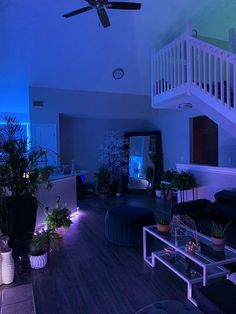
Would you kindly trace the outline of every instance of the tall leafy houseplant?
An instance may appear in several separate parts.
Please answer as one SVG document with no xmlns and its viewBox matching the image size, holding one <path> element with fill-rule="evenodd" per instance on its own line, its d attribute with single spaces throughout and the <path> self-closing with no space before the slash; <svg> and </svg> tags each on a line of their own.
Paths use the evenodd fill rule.
<svg viewBox="0 0 236 314">
<path fill-rule="evenodd" d="M 5 119 L 5 124 L 0 127 L 0 178 L 2 199 L 0 216 L 1 230 L 4 234 L 10 236 L 10 240 L 12 243 L 16 239 L 27 240 L 31 237 L 35 227 L 37 207 L 38 205 L 36 197 L 35 197 L 39 187 L 43 183 L 48 182 L 49 173 L 47 168 L 42 169 L 38 167 L 39 162 L 46 159 L 46 152 L 41 148 L 28 149 L 27 138 L 23 136 L 21 126 L 17 120 L 11 116 L 7 116 Z"/>
<path fill-rule="evenodd" d="M 126 175 L 128 171 L 128 152 L 125 148 L 125 140 L 123 135 L 118 131 L 108 131 L 105 136 L 103 143 L 100 147 L 99 156 L 99 160 L 102 165 L 107 168 L 110 173 L 111 177 L 112 185 L 112 192 L 115 193 L 118 187 L 118 184 L 121 178 L 121 175 L 124 174 Z"/>
<path fill-rule="evenodd" d="M 109 191 L 111 180 L 111 176 L 109 170 L 105 167 L 100 167 L 98 170 L 98 172 L 94 173 L 95 179 L 96 177 L 96 184 L 97 190 L 100 196 L 100 198 L 104 198 L 109 195 Z"/>
</svg>

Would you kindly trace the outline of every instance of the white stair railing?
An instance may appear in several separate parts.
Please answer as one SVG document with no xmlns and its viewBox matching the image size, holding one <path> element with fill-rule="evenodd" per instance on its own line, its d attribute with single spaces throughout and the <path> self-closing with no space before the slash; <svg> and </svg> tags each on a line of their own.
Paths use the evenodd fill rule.
<svg viewBox="0 0 236 314">
<path fill-rule="evenodd" d="M 236 55 L 232 53 L 199 40 L 191 37 L 188 41 L 191 52 L 191 58 L 187 64 L 191 67 L 192 79 L 191 84 L 200 92 L 204 93 L 213 97 L 216 101 L 221 103 L 230 109 L 236 110 Z"/>
<path fill-rule="evenodd" d="M 179 37 L 159 51 L 153 53 L 152 62 L 152 93 L 155 104 L 158 104 L 158 99 L 166 95 L 170 95 L 170 97 L 174 97 L 178 91 L 184 92 L 189 94 L 194 93 L 201 93 L 202 98 L 211 96 L 211 99 L 215 100 L 231 110 L 236 110 L 236 54 L 227 51 L 190 36 L 192 30 L 190 30 Z"/>
<path fill-rule="evenodd" d="M 153 83 L 152 90 L 153 88 L 153 96 L 158 95 L 178 87 L 182 85 L 187 83 L 186 60 L 186 39 L 184 34 L 172 42 L 153 55 L 152 63 Z"/>
</svg>

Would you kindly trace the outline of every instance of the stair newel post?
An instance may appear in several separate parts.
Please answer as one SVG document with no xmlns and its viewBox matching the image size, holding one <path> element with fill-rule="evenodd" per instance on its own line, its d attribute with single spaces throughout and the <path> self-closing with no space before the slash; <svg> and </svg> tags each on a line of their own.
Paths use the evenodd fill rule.
<svg viewBox="0 0 236 314">
<path fill-rule="evenodd" d="M 191 42 L 190 42 L 192 35 L 192 26 L 190 22 L 188 22 L 186 26 L 185 39 L 186 37 L 186 57 L 187 75 L 187 92 L 189 96 L 191 96 L 191 92 L 192 76 L 192 70 L 191 53 Z"/>
<path fill-rule="evenodd" d="M 230 28 L 228 33 L 229 45 L 229 51 L 233 53 L 236 53 L 236 37 L 235 30 L 234 28 Z"/>
<path fill-rule="evenodd" d="M 234 85 L 233 91 L 234 107 L 235 108 L 233 108 L 235 112 L 236 110 L 236 59 L 234 59 L 233 62 L 233 87 Z"/>
</svg>

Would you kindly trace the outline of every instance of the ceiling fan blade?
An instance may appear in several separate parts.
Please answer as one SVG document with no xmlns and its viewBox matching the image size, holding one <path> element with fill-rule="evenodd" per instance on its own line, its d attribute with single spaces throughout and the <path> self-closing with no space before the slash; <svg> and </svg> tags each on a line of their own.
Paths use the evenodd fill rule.
<svg viewBox="0 0 236 314">
<path fill-rule="evenodd" d="M 64 15 L 63 16 L 67 18 L 73 16 L 75 16 L 76 15 L 90 10 L 94 7 L 88 6 L 81 8 L 68 13 Z"/>
<path fill-rule="evenodd" d="M 107 4 L 105 5 L 107 9 L 113 9 L 130 10 L 139 10 L 141 7 L 141 3 L 136 3 L 120 2 L 107 2 Z"/>
<path fill-rule="evenodd" d="M 101 8 L 97 9 L 97 12 L 100 20 L 104 28 L 108 27 L 110 26 L 110 22 L 107 14 L 104 8 Z"/>
</svg>

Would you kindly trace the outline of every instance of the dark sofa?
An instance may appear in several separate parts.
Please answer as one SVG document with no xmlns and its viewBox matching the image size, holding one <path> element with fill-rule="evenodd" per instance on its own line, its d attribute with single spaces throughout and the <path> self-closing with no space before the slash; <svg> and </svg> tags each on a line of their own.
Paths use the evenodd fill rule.
<svg viewBox="0 0 236 314">
<path fill-rule="evenodd" d="M 182 214 L 190 216 L 195 221 L 198 231 L 210 236 L 212 221 L 222 224 L 224 227 L 230 220 L 232 222 L 226 232 L 226 243 L 236 249 L 236 191 L 223 190 L 216 193 L 214 203 L 206 199 L 201 199 L 177 204 L 172 210 L 172 214 Z M 225 279 L 219 279 L 211 284 L 196 290 L 196 298 L 199 309 L 208 314 L 236 314 L 236 285 Z M 236 264 L 232 264 L 226 267 L 232 272 L 236 272 Z"/>
<path fill-rule="evenodd" d="M 209 236 L 210 236 L 211 232 L 212 221 L 222 225 L 223 227 L 230 221 L 232 221 L 226 231 L 226 243 L 236 249 L 236 191 L 222 190 L 222 191 L 215 193 L 215 200 L 216 201 L 212 202 L 206 199 L 202 199 L 186 202 L 176 204 L 172 210 L 172 215 L 177 214 L 182 214 L 190 216 L 195 221 L 198 231 Z"/>
</svg>

